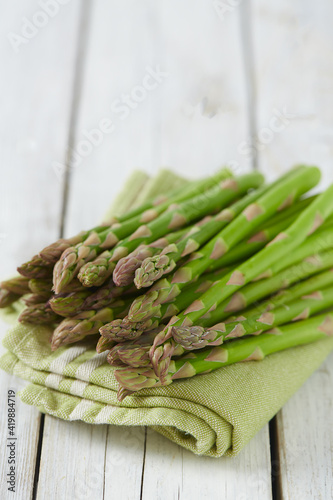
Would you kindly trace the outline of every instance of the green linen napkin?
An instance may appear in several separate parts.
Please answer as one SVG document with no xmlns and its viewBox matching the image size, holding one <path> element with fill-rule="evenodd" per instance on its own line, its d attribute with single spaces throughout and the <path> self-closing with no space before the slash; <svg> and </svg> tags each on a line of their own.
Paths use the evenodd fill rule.
<svg viewBox="0 0 333 500">
<path fill-rule="evenodd" d="M 97 354 L 92 339 L 52 352 L 50 348 L 51 328 L 46 326 L 29 326 L 16 323 L 19 305 L 5 310 L 6 320 L 16 321 L 8 332 L 3 342 L 8 351 L 0 360 L 0 368 L 31 382 L 20 394 L 22 401 L 35 406 L 41 411 L 70 421 L 79 420 L 95 424 L 107 423 L 117 425 L 147 425 L 171 440 L 196 454 L 216 457 L 236 455 L 254 435 L 269 421 L 292 395 L 319 366 L 333 349 L 333 337 L 309 345 L 297 347 L 269 356 L 263 360 L 235 364 L 194 378 L 176 381 L 171 386 L 143 390 L 119 403 L 116 398 L 117 386 L 113 368 L 106 363 L 106 353 Z M 164 186 L 160 181 L 158 189 Z"/>
</svg>

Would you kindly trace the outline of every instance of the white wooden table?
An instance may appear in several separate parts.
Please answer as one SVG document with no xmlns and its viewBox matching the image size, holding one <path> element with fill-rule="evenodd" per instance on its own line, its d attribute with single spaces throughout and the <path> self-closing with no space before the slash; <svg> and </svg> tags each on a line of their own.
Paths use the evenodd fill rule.
<svg viewBox="0 0 333 500">
<path fill-rule="evenodd" d="M 270 179 L 296 162 L 317 163 L 324 171 L 323 185 L 333 180 L 333 56 L 333 2 L 305 2 L 301 0 L 243 0 L 140 0 L 39 0 L 1 0 L 0 89 L 0 157 L 1 173 L 0 196 L 0 277 L 10 276 L 15 267 L 51 241 L 95 224 L 133 168 L 140 167 L 153 174 L 164 164 L 184 175 L 208 174 L 225 162 L 238 172 L 259 167 Z M 24 382 L 0 372 L 0 498 L 31 499 L 213 499 L 252 500 L 281 499 L 324 500 L 332 498 L 333 429 L 332 420 L 333 355 L 235 459 L 212 459 L 196 457 L 149 430 L 69 423 L 42 414 L 17 400 L 17 476 L 16 493 L 6 491 L 6 409 L 8 388 L 18 391 Z M 7 327 L 1 323 L 1 336 Z"/>
</svg>

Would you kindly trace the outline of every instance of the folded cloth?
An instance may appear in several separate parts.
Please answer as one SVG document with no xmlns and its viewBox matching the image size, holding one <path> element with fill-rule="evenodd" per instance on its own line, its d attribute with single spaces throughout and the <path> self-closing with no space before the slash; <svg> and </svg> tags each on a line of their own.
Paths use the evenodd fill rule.
<svg viewBox="0 0 333 500">
<path fill-rule="evenodd" d="M 81 420 L 89 423 L 139 426 L 147 425 L 171 440 L 196 454 L 216 457 L 236 455 L 245 445 L 277 412 L 289 398 L 320 365 L 333 349 L 333 338 L 328 338 L 311 344 L 290 349 L 269 356 L 263 360 L 236 364 L 218 369 L 210 373 L 174 382 L 170 386 L 142 390 L 119 403 L 116 397 L 118 385 L 114 376 L 114 370 L 106 361 L 106 353 L 97 354 L 95 350 L 96 340 L 92 339 L 52 352 L 50 346 L 52 330 L 49 326 L 25 325 L 16 322 L 8 332 L 3 342 L 8 351 L 0 360 L 0 368 L 31 382 L 20 394 L 22 401 L 38 407 L 40 411 L 67 420 Z M 7 319 L 16 320 L 20 303 L 6 312 Z"/>
</svg>

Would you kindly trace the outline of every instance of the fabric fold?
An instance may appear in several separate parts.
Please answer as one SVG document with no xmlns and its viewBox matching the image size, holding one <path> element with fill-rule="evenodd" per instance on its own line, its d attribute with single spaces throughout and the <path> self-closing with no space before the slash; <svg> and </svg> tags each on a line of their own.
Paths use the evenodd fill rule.
<svg viewBox="0 0 333 500">
<path fill-rule="evenodd" d="M 23 402 L 35 406 L 42 412 L 70 421 L 80 420 L 92 424 L 105 424 L 139 426 L 148 426 L 174 442 L 196 454 L 216 457 L 236 455 L 246 444 L 277 412 L 319 366 L 333 349 L 333 337 L 315 343 L 290 349 L 271 355 L 259 362 L 253 361 L 228 366 L 204 375 L 176 381 L 169 386 L 142 390 L 119 403 L 116 396 L 118 385 L 114 375 L 114 370 L 106 361 L 106 353 L 97 354 L 95 349 L 96 337 L 83 342 L 60 348 L 56 352 L 51 352 L 50 341 L 52 330 L 49 326 L 22 325 L 16 321 L 23 304 L 19 302 L 1 312 L 3 319 L 13 325 L 2 342 L 8 351 L 0 358 L 0 368 L 31 383 L 19 393 Z M 165 188 L 159 175 L 155 190 L 151 180 L 146 193 L 157 195 Z M 181 179 L 169 172 L 167 184 L 176 187 L 186 182 Z M 134 178 L 127 186 L 135 186 Z M 137 179 L 141 180 L 145 178 L 142 173 Z M 132 203 L 135 198 L 131 189 Z"/>
<path fill-rule="evenodd" d="M 333 347 L 333 339 L 329 338 L 316 343 L 291 349 L 270 356 L 259 362 L 254 361 L 232 365 L 195 378 L 176 381 L 170 386 L 143 390 L 119 403 L 116 398 L 117 386 L 113 368 L 105 361 L 105 354 L 97 354 L 89 342 L 52 352 L 49 343 L 50 329 L 46 327 L 32 328 L 17 324 L 9 331 L 4 340 L 4 345 L 10 349 L 0 360 L 0 367 L 32 383 L 21 392 L 21 399 L 28 404 L 33 404 L 43 412 L 68 420 L 82 420 L 88 423 L 123 425 L 147 425 L 177 443 L 195 453 L 216 457 L 237 454 L 245 445 L 269 420 L 322 362 Z"/>
</svg>

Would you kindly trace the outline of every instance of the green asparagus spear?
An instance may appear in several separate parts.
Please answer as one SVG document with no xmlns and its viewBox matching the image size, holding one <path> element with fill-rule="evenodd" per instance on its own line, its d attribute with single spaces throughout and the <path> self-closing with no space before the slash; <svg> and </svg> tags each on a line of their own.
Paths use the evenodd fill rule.
<svg viewBox="0 0 333 500">
<path fill-rule="evenodd" d="M 218 223 L 214 221 L 210 221 L 196 234 L 194 234 L 188 241 L 184 240 L 177 244 L 167 246 L 160 254 L 155 256 L 146 258 L 141 265 L 136 271 L 134 281 L 137 288 L 150 286 L 164 275 L 170 272 L 175 268 L 178 261 L 187 254 L 197 250 L 200 246 L 212 237 L 219 231 L 210 232 L 205 229 L 213 222 Z M 288 227 L 298 216 L 298 212 L 292 210 L 290 216 L 285 218 L 277 217 L 280 221 L 263 229 L 246 241 L 242 242 L 230 252 L 218 259 L 213 261 L 207 270 L 212 271 L 235 264 L 250 257 L 260 250 L 270 241 L 282 231 Z M 307 206 L 309 202 L 299 204 L 303 207 Z M 241 200 L 242 203 L 246 197 Z"/>
<path fill-rule="evenodd" d="M 32 306 L 38 304 L 42 304 L 42 303 L 46 304 L 50 298 L 50 295 L 28 294 L 30 295 L 23 296 L 22 299 L 26 306 Z"/>
<path fill-rule="evenodd" d="M 213 262 L 207 269 L 207 271 L 213 271 L 222 267 L 233 266 L 237 263 L 243 262 L 262 249 L 280 233 L 296 220 L 298 213 L 294 213 L 287 218 L 281 219 L 279 223 L 273 224 L 263 229 L 246 241 L 242 242 L 230 252 Z M 332 224 L 332 219 L 331 217 L 327 220 L 327 224 Z M 326 222 L 322 228 L 326 228 Z M 268 273 L 265 273 L 265 277 L 268 277 Z M 293 262 L 297 262 L 297 257 Z M 283 267 L 287 267 L 288 263 Z M 272 271 L 269 275 L 273 275 Z M 301 256 L 298 260 L 301 260 Z"/>
<path fill-rule="evenodd" d="M 111 366 L 119 366 L 120 364 L 135 367 L 146 366 L 150 365 L 149 350 L 155 336 L 158 330 L 154 330 L 145 334 L 137 340 L 133 342 L 128 342 L 112 346 L 110 352 L 108 353 L 107 360 Z"/>
<path fill-rule="evenodd" d="M 269 298 L 265 303 L 265 310 L 270 310 L 303 296 L 311 296 L 312 294 L 316 294 L 316 290 L 326 288 L 332 285 L 333 281 L 333 268 L 330 268 L 298 283 L 288 289 L 281 290 Z M 256 304 L 255 308 L 249 308 L 245 310 L 250 312 L 254 309 L 254 314 L 260 305 Z"/>
<path fill-rule="evenodd" d="M 227 179 L 216 185 L 196 198 L 200 199 L 205 197 L 206 203 L 202 203 L 200 208 L 193 209 L 192 200 L 184 201 L 179 205 L 169 206 L 168 210 L 162 209 L 162 205 L 156 207 L 153 211 L 149 210 L 118 225 L 115 225 L 101 233 L 91 233 L 84 242 L 69 248 L 64 252 L 54 268 L 54 286 L 57 293 L 77 274 L 84 263 L 91 261 L 104 251 L 113 247 L 121 240 L 128 238 L 117 246 L 117 250 L 112 252 L 114 259 L 119 260 L 142 243 L 149 243 L 171 231 L 182 227 L 201 215 L 200 209 L 203 215 L 220 203 L 223 207 L 220 194 L 223 190 L 223 185 L 232 185 L 234 189 L 229 188 L 225 198 L 228 199 L 228 195 L 233 194 L 234 198 L 239 192 L 235 188 L 236 181 Z M 90 284 L 89 280 L 80 278 L 84 285 L 92 287 L 95 283 Z M 253 179 L 252 184 L 256 185 L 259 183 L 259 177 Z M 126 240 L 128 244 L 124 253 Z M 252 183 L 248 179 L 248 185 Z"/>
<path fill-rule="evenodd" d="M 102 336 L 101 335 L 97 343 L 96 348 L 97 353 L 101 353 L 107 351 L 111 349 L 116 345 L 115 342 L 112 341 Z"/>
<path fill-rule="evenodd" d="M 60 319 L 58 315 L 53 312 L 44 301 L 43 303 L 35 304 L 27 307 L 23 310 L 18 319 L 19 322 L 22 322 L 36 324 L 41 324 L 56 323 Z"/>
<path fill-rule="evenodd" d="M 105 324 L 111 321 L 115 318 L 126 314 L 129 305 L 129 301 L 118 301 L 108 308 L 104 308 L 97 311 L 93 310 L 81 312 L 75 316 L 63 320 L 55 330 L 52 337 L 51 346 L 52 350 L 55 350 L 61 346 L 77 342 L 90 335 L 97 334 L 100 328 Z"/>
<path fill-rule="evenodd" d="M 182 239 L 187 233 L 191 231 L 188 227 L 184 229 L 176 232 L 170 233 L 164 237 L 148 245 L 141 245 L 127 256 L 120 259 L 116 265 L 113 274 L 113 281 L 118 286 L 125 286 L 130 285 L 133 281 L 136 269 L 138 269 L 144 260 L 160 253 L 165 247 Z"/>
<path fill-rule="evenodd" d="M 290 253 L 294 250 L 328 218 L 333 212 L 333 184 L 327 190 L 311 203 L 289 228 L 285 232 L 281 233 L 261 251 L 243 264 L 216 283 L 196 301 L 181 314 L 174 318 L 174 326 L 190 326 L 203 315 L 229 297 L 252 280 L 280 258 L 283 253 Z M 170 337 L 170 327 L 157 335 L 150 353 L 155 371 L 162 379 L 167 371 L 174 346 L 174 341 Z"/>
<path fill-rule="evenodd" d="M 264 272 L 258 275 L 255 279 L 256 281 L 273 276 L 279 271 L 297 263 L 311 255 L 313 255 L 317 252 L 321 252 L 325 250 L 333 247 L 333 224 L 330 216 L 327 222 L 310 236 L 291 253 L 281 254 L 280 258 L 269 267 L 266 268 Z"/>
<path fill-rule="evenodd" d="M 195 284 L 193 283 L 184 289 L 183 293 L 176 297 L 174 302 L 167 304 L 158 304 L 154 310 L 154 315 L 146 320 L 143 316 L 140 321 L 133 323 L 127 318 L 115 320 L 110 323 L 103 326 L 100 330 L 100 334 L 111 340 L 119 342 L 123 342 L 130 339 L 132 340 L 140 337 L 143 332 L 157 328 L 163 322 L 181 311 L 196 299 L 218 279 L 228 272 L 228 270 L 224 270 L 202 276 L 197 280 Z"/>
<path fill-rule="evenodd" d="M 0 288 L 0 308 L 4 308 L 9 306 L 21 298 L 21 295 L 16 294 L 7 290 Z"/>
<path fill-rule="evenodd" d="M 196 182 L 191 182 L 186 186 L 176 190 L 167 195 L 156 197 L 142 205 L 122 215 L 115 217 L 106 225 L 101 225 L 93 228 L 87 231 L 83 231 L 71 238 L 64 239 L 62 238 L 53 243 L 42 250 L 39 255 L 44 261 L 55 264 L 61 256 L 62 253 L 69 248 L 83 242 L 93 233 L 99 234 L 115 223 L 119 223 L 124 222 L 145 212 L 150 211 L 150 215 L 153 216 L 154 210 L 158 213 L 164 211 L 172 203 L 180 202 L 192 196 L 199 189 L 207 189 L 220 180 L 230 177 L 231 173 L 226 169 L 222 169 L 216 176 Z M 157 211 L 155 206 L 160 206 Z"/>
<path fill-rule="evenodd" d="M 135 287 L 115 287 L 112 282 L 107 283 L 105 286 L 97 289 L 88 289 L 80 284 L 80 287 L 75 291 L 75 287 L 69 286 L 74 282 L 71 282 L 68 287 L 68 291 L 72 287 L 74 291 L 53 295 L 50 299 L 50 306 L 58 314 L 65 317 L 76 315 L 80 311 L 85 311 L 93 309 L 98 310 L 110 306 L 115 299 L 135 293 L 136 291 Z"/>
<path fill-rule="evenodd" d="M 62 293 L 66 293 L 79 292 L 86 290 L 86 289 L 77 278 L 75 278 L 67 285 L 63 288 Z"/>
<path fill-rule="evenodd" d="M 145 296 L 139 296 L 133 303 L 130 309 L 129 316 L 130 321 L 136 321 L 139 315 L 149 316 L 152 304 L 166 303 L 175 298 L 185 286 L 208 268 L 214 260 L 221 258 L 229 250 L 234 247 L 246 237 L 254 233 L 257 228 L 277 211 L 279 207 L 284 206 L 286 201 L 301 195 L 318 182 L 320 173 L 317 168 L 305 167 L 296 170 L 277 183 L 254 203 L 250 205 L 218 234 L 196 253 L 195 259 L 182 266 L 169 278 L 158 281 Z M 316 199 L 305 211 L 319 200 Z"/>
<path fill-rule="evenodd" d="M 320 288 L 324 288 L 333 283 L 333 278 L 331 270 L 333 263 L 333 254 L 332 249 L 310 257 L 294 265 L 285 269 L 271 278 L 254 283 L 250 283 L 227 299 L 222 302 L 213 310 L 205 314 L 196 321 L 196 325 L 207 327 L 211 326 L 216 323 L 227 320 L 232 321 L 238 317 L 231 317 L 232 313 L 237 313 L 249 315 L 256 314 L 257 304 L 249 310 L 247 307 L 257 303 L 266 297 L 278 292 L 278 294 L 268 300 L 277 306 L 282 304 L 288 300 L 293 300 L 303 295 L 309 294 Z M 305 280 L 300 283 L 300 280 Z M 289 290 L 285 289 L 291 287 Z"/>
<path fill-rule="evenodd" d="M 118 355 L 121 361 L 126 365 L 134 367 L 150 366 L 149 349 L 150 351 L 151 344 L 146 345 L 138 347 L 134 346 L 129 346 L 125 347 L 121 346 L 119 350 Z"/>
<path fill-rule="evenodd" d="M 115 257 L 113 251 L 106 251 L 95 260 L 94 262 L 84 265 L 81 270 L 79 276 L 82 282 L 88 286 L 91 284 L 100 285 L 105 276 L 110 274 L 114 267 L 113 261 Z M 252 209 L 256 207 L 256 203 L 253 203 L 257 198 L 256 194 L 253 200 L 249 199 L 245 204 L 241 201 L 241 205 L 237 206 L 232 209 L 223 211 L 221 215 L 217 218 L 222 220 L 222 228 L 229 221 L 233 219 L 237 215 L 249 204 Z M 299 176 L 301 172 L 305 172 L 308 168 L 304 167 L 298 167 L 298 168 L 284 176 L 273 184 L 270 188 L 271 191 L 276 186 L 284 183 L 293 176 Z M 299 193 L 290 193 L 288 197 L 284 199 L 278 209 L 283 210 L 294 201 L 294 195 L 299 197 Z M 128 247 L 129 242 L 121 243 L 126 252 L 128 251 L 127 245 Z M 312 171 L 313 176 L 318 175 L 318 170 Z M 262 192 L 266 192 L 270 189 L 264 188 Z M 266 214 L 261 221 L 262 222 L 267 218 Z M 85 281 L 89 275 L 89 283 Z M 193 203 L 198 204 L 199 202 L 192 200 Z M 266 202 L 268 208 L 270 203 Z M 210 224 L 210 228 L 215 227 Z M 115 249 L 119 252 L 119 247 Z M 307 171 L 305 178 L 309 173 Z M 302 193 L 302 186 L 300 190 Z M 301 183 L 304 182 L 304 178 Z"/>
<path fill-rule="evenodd" d="M 287 323 L 306 319 L 333 306 L 333 286 L 322 290 L 318 290 L 313 294 L 309 296 L 304 296 L 289 303 L 284 304 L 268 312 L 261 313 L 260 311 L 252 316 L 243 315 L 244 319 L 226 324 L 221 322 L 207 329 L 199 326 L 183 327 L 176 327 L 172 328 L 172 335 L 174 340 L 186 350 L 200 349 L 209 346 L 221 345 L 224 341 L 248 335 L 258 335 L 274 327 L 282 325 Z"/>
<path fill-rule="evenodd" d="M 271 219 L 267 220 L 262 226 L 262 229 L 267 229 L 273 225 L 281 223 L 285 219 L 290 217 L 293 215 L 298 215 L 314 201 L 319 195 L 315 195 L 307 196 L 307 195 L 299 199 L 294 203 L 288 207 L 274 215 Z"/>
<path fill-rule="evenodd" d="M 132 297 L 136 295 L 137 291 L 133 284 L 125 287 L 116 287 L 113 283 L 111 279 L 107 284 L 99 288 L 94 292 L 89 295 L 84 301 L 80 307 L 81 310 L 88 310 L 92 309 L 97 310 L 108 306 L 117 298 L 128 297 Z"/>
<path fill-rule="evenodd" d="M 121 348 L 121 344 L 117 344 L 113 346 L 112 346 L 107 355 L 107 362 L 113 367 L 124 367 L 128 366 L 122 361 L 121 360 L 118 355 L 118 352 Z"/>
<path fill-rule="evenodd" d="M 138 292 L 134 286 L 116 287 L 112 281 L 109 281 L 105 286 L 95 289 L 88 289 L 80 284 L 82 286 L 76 291 L 63 293 L 53 295 L 50 299 L 50 306 L 58 314 L 65 317 L 76 315 L 80 311 L 85 311 L 93 309 L 98 310 L 111 305 L 116 298 L 131 296 L 135 296 Z M 73 282 L 71 282 L 67 288 L 70 289 Z"/>
<path fill-rule="evenodd" d="M 193 227 L 192 231 L 176 245 L 169 245 L 163 250 L 159 256 L 148 258 L 142 263 L 141 268 L 137 269 L 134 282 L 138 288 L 150 286 L 156 281 L 161 278 L 163 274 L 167 274 L 173 270 L 180 259 L 196 251 L 201 245 L 205 243 L 219 232 L 248 206 L 253 203 L 268 190 L 271 186 L 263 186 L 251 192 L 227 208 L 223 210 L 215 216 L 207 217 L 202 221 Z"/>
<path fill-rule="evenodd" d="M 187 201 L 167 211 L 149 223 L 139 226 L 136 231 L 121 242 L 112 250 L 108 250 L 101 254 L 95 261 L 91 262 L 103 249 L 104 244 L 96 241 L 89 250 L 87 239 L 87 247 L 81 253 L 83 258 L 78 261 L 76 256 L 77 252 L 70 257 L 64 254 L 64 260 L 69 262 L 58 263 L 55 273 L 55 282 L 57 288 L 61 287 L 63 282 L 67 282 L 78 270 L 78 266 L 82 267 L 78 276 L 81 282 L 86 286 L 101 285 L 107 277 L 111 275 L 118 260 L 143 243 L 147 244 L 175 229 L 181 227 L 201 218 L 205 215 L 220 210 L 228 205 L 238 197 L 246 193 L 249 189 L 261 186 L 264 177 L 257 173 L 251 173 L 235 179 L 228 179 L 210 190 Z M 84 261 L 89 263 L 84 265 Z"/>
<path fill-rule="evenodd" d="M 74 292 L 67 294 L 61 294 L 53 295 L 49 302 L 51 309 L 57 314 L 64 317 L 76 316 L 80 310 L 86 298 L 92 294 L 86 290 L 81 292 Z"/>
<path fill-rule="evenodd" d="M 23 264 L 16 270 L 23 276 L 30 279 L 37 278 L 45 279 L 52 278 L 52 273 L 53 267 L 52 263 L 45 262 L 42 258 L 36 255 L 29 261 Z"/>
<path fill-rule="evenodd" d="M 163 385 L 168 385 L 179 379 L 192 377 L 201 373 L 205 373 L 242 361 L 260 361 L 268 355 L 293 347 L 310 343 L 333 335 L 333 313 L 326 313 L 307 320 L 297 322 L 273 329 L 258 336 L 251 336 L 227 342 L 223 345 L 188 353 L 176 360 L 172 360 L 166 373 Z M 123 395 L 143 389 L 161 386 L 161 382 L 152 369 L 127 367 L 116 370 L 115 375 L 120 385 L 119 399 L 123 399 Z"/>
<path fill-rule="evenodd" d="M 29 282 L 29 288 L 32 293 L 42 295 L 51 295 L 52 291 L 52 280 L 50 279 L 30 279 Z"/>
<path fill-rule="evenodd" d="M 184 186 L 179 187 L 166 194 L 155 196 L 154 198 L 147 201 L 143 204 L 129 211 L 122 215 L 114 217 L 115 221 L 119 223 L 123 222 L 151 210 L 155 212 L 156 216 L 168 209 L 171 204 L 180 203 L 214 187 L 214 185 L 224 180 L 233 176 L 230 170 L 226 168 L 222 168 L 214 175 L 200 180 L 189 182 Z M 159 210 L 155 210 L 157 206 Z M 151 213 L 151 217 L 155 214 Z"/>
<path fill-rule="evenodd" d="M 5 281 L 0 282 L 0 288 L 21 296 L 30 293 L 29 284 L 29 279 L 21 276 L 18 276 Z"/>
<path fill-rule="evenodd" d="M 120 344 L 117 352 L 117 356 L 120 361 L 124 364 L 132 367 L 136 367 L 151 366 L 151 362 L 149 357 L 149 353 L 151 346 L 151 342 L 140 346 L 133 344 L 132 345 Z M 183 354 L 183 350 L 181 346 L 178 346 L 178 352 L 176 348 L 174 355 Z M 111 354 L 109 354 L 107 359 L 112 366 L 111 358 Z"/>
<path fill-rule="evenodd" d="M 110 224 L 97 226 L 87 231 L 83 231 L 73 237 L 65 239 L 61 238 L 44 248 L 39 254 L 39 256 L 45 263 L 54 264 L 56 263 L 66 249 L 70 247 L 78 244 L 84 241 L 88 238 L 90 234 L 95 233 L 100 233 L 106 230 L 110 225 Z"/>
</svg>

